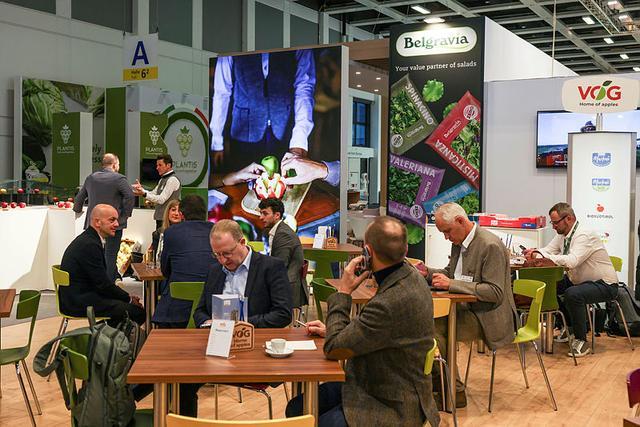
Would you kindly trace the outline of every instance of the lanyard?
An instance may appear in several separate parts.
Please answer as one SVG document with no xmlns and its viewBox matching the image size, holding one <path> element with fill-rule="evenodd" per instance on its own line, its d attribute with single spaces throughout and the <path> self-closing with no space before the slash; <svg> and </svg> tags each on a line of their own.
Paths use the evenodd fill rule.
<svg viewBox="0 0 640 427">
<path fill-rule="evenodd" d="M 564 241 L 563 251 L 563 255 L 567 255 L 568 254 L 570 245 L 572 238 L 576 231 L 579 225 L 579 221 L 576 221 L 576 222 L 571 233 L 570 234 Z"/>
</svg>

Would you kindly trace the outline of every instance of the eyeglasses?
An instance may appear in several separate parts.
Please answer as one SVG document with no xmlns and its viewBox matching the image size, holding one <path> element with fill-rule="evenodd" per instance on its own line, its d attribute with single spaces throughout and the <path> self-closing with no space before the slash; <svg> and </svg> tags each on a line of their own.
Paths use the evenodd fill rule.
<svg viewBox="0 0 640 427">
<path fill-rule="evenodd" d="M 239 242 L 236 242 L 236 243 L 232 249 L 228 251 L 220 252 L 213 252 L 213 256 L 219 259 L 221 258 L 225 258 L 226 259 L 230 258 L 233 254 L 238 245 Z"/>
<path fill-rule="evenodd" d="M 564 220 L 567 216 L 568 215 L 565 215 L 556 221 L 550 220 L 551 224 L 555 226 L 556 225 L 557 225 Z"/>
</svg>

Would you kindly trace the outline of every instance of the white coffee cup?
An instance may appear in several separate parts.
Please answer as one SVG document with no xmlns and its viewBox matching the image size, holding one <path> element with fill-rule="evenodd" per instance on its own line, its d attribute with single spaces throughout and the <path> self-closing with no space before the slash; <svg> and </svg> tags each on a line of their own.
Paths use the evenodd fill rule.
<svg viewBox="0 0 640 427">
<path fill-rule="evenodd" d="M 286 348 L 286 340 L 281 338 L 271 339 L 271 348 L 273 352 L 278 353 L 284 353 Z"/>
</svg>

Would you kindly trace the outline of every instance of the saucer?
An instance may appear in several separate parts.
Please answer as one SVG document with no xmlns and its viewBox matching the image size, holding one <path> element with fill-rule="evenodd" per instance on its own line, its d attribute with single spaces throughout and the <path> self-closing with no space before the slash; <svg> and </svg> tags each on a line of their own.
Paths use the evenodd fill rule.
<svg viewBox="0 0 640 427">
<path fill-rule="evenodd" d="M 270 356 L 276 358 L 284 358 L 288 357 L 295 352 L 294 351 L 294 350 L 290 348 L 285 348 L 285 351 L 282 353 L 277 353 L 267 348 L 265 348 L 265 352 Z"/>
</svg>

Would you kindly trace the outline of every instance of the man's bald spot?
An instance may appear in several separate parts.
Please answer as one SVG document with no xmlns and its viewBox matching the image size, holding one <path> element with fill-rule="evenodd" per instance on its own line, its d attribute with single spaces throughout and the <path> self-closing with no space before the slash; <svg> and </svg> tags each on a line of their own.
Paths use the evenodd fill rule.
<svg viewBox="0 0 640 427">
<path fill-rule="evenodd" d="M 100 219 L 107 218 L 110 216 L 118 216 L 116 209 L 109 205 L 105 204 L 99 204 L 94 207 L 91 213 L 91 222 L 95 219 Z"/>
<path fill-rule="evenodd" d="M 114 154 L 110 153 L 106 153 L 103 157 L 102 162 L 102 166 L 105 167 L 111 166 L 117 162 L 118 161 L 118 157 Z"/>
</svg>

